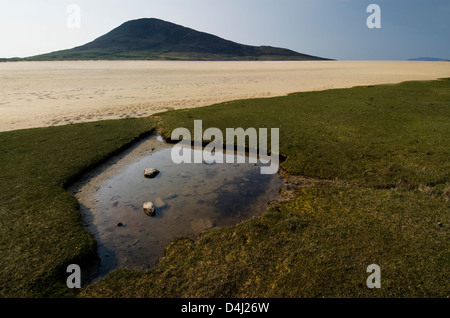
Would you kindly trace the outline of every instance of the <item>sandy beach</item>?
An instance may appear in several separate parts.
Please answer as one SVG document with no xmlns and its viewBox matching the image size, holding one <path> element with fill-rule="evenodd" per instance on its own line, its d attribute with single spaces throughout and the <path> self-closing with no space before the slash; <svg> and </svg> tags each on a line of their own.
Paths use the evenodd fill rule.
<svg viewBox="0 0 450 318">
<path fill-rule="evenodd" d="M 431 80 L 450 76 L 450 62 L 348 61 L 300 62 L 183 62 L 161 61 L 66 61 L 64 62 L 18 62 L 0 63 L 0 131 L 57 125 L 106 119 L 146 116 L 166 110 L 204 106 L 220 102 L 246 98 L 279 96 L 294 92 L 309 91 L 388 83 L 397 83 L 409 80 Z"/>
</svg>

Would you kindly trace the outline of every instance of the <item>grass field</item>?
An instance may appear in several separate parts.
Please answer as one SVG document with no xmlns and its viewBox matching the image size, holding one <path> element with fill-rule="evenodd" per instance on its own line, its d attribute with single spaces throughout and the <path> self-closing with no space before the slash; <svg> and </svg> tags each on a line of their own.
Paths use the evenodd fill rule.
<svg viewBox="0 0 450 318">
<path fill-rule="evenodd" d="M 193 128 L 194 119 L 203 119 L 203 128 L 254 127 L 280 128 L 280 153 L 288 159 L 281 165 L 286 178 L 294 180 L 284 192 L 286 200 L 274 205 L 261 216 L 232 227 L 209 230 L 195 242 L 185 239 L 177 239 L 166 248 L 165 255 L 157 267 L 145 272 L 117 270 L 81 291 L 78 297 L 448 297 L 450 289 L 449 275 L 450 147 L 450 79 L 436 81 L 418 82 L 292 94 L 284 97 L 235 101 L 196 109 L 171 111 L 146 119 L 129 119 L 0 133 L 0 200 L 0 297 L 74 296 L 65 286 L 65 265 L 90 261 L 95 253 L 95 239 L 82 227 L 76 200 L 63 189 L 72 180 L 142 135 L 158 127 L 166 138 L 177 127 Z M 371 264 L 381 265 L 383 288 L 374 290 L 366 288 L 366 267 Z"/>
</svg>

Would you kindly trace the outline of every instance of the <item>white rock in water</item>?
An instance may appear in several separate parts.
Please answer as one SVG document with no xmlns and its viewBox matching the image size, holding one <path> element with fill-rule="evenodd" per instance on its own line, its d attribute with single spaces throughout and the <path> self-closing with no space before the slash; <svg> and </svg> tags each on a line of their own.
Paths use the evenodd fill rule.
<svg viewBox="0 0 450 318">
<path fill-rule="evenodd" d="M 153 203 L 151 202 L 147 202 L 143 204 L 143 209 L 145 213 L 149 216 L 154 216 L 155 214 L 155 207 Z"/>
<path fill-rule="evenodd" d="M 159 170 L 152 168 L 147 168 L 149 169 L 145 169 L 144 174 L 145 177 L 148 178 L 153 178 L 157 176 L 159 174 Z"/>
</svg>

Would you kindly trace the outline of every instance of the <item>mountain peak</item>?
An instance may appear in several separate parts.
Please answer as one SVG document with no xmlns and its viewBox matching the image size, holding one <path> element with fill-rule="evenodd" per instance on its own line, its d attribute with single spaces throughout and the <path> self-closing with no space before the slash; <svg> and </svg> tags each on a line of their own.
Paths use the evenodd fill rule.
<svg viewBox="0 0 450 318">
<path fill-rule="evenodd" d="M 317 57 L 299 53 L 286 49 L 264 46 L 259 47 L 240 44 L 206 33 L 197 31 L 183 26 L 155 18 L 142 18 L 128 21 L 104 35 L 87 44 L 68 50 L 60 51 L 33 57 L 27 59 L 49 59 L 70 60 L 83 59 L 120 59 L 177 60 L 324 60 Z"/>
</svg>

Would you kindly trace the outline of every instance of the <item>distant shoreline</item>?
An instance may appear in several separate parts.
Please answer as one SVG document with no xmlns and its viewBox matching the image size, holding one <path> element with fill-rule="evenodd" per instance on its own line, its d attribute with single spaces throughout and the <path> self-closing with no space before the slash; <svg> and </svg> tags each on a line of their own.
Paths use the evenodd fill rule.
<svg viewBox="0 0 450 318">
<path fill-rule="evenodd" d="M 0 62 L 62 62 L 67 61 L 71 62 L 76 61 L 82 62 L 89 61 L 97 61 L 101 62 L 114 61 L 156 61 L 154 62 L 164 61 L 194 62 L 253 62 L 251 61 L 260 62 L 300 62 L 323 61 L 338 61 L 335 59 L 328 59 L 324 58 L 315 60 L 303 60 L 281 59 L 283 58 L 275 59 L 256 59 L 251 57 L 245 58 L 240 58 L 236 57 L 235 59 L 191 59 L 176 58 L 154 59 L 143 59 L 145 58 L 137 59 L 118 58 L 104 59 L 96 59 L 92 58 L 78 59 L 60 59 L 22 58 L 0 58 Z"/>
</svg>

